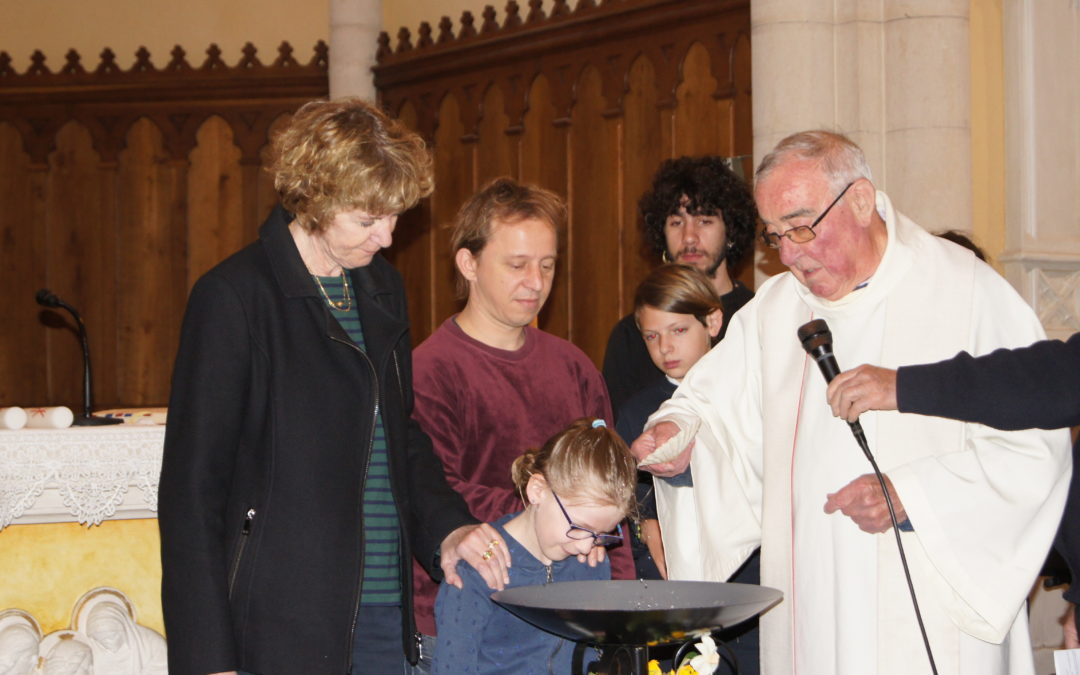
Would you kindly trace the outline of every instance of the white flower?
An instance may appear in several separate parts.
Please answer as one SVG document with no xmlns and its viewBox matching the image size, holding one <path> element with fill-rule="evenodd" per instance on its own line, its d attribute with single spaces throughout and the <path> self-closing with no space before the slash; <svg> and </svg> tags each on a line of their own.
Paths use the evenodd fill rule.
<svg viewBox="0 0 1080 675">
<path fill-rule="evenodd" d="M 710 635 L 705 635 L 700 642 L 694 645 L 699 654 L 690 660 L 690 664 L 699 675 L 711 675 L 718 667 L 720 659 L 715 642 Z"/>
</svg>

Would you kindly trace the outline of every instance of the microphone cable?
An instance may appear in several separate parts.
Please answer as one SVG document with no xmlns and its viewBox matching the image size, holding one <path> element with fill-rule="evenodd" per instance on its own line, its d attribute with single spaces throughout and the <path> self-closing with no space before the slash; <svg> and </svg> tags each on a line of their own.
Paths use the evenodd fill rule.
<svg viewBox="0 0 1080 675">
<path fill-rule="evenodd" d="M 905 577 L 918 625 L 933 675 L 938 675 L 934 658 L 916 595 L 900 533 L 893 504 L 883 476 L 870 450 L 864 433 L 860 425 L 856 422 L 850 424 L 859 446 L 870 463 L 884 495 Z"/>
<path fill-rule="evenodd" d="M 870 463 L 885 498 L 902 566 L 918 625 L 933 675 L 938 673 L 912 580 L 893 504 L 883 476 L 871 451 L 860 423 L 857 421 L 848 423 L 859 446 Z M 823 319 L 815 319 L 798 328 L 798 337 L 808 355 L 816 361 L 827 383 L 831 382 L 839 372 L 832 350 L 832 339 L 831 332 Z"/>
</svg>

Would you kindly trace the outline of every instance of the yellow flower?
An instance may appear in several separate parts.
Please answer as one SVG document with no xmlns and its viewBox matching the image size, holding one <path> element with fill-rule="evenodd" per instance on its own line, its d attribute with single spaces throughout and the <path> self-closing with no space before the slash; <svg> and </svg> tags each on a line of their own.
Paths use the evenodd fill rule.
<svg viewBox="0 0 1080 675">
<path fill-rule="evenodd" d="M 648 662 L 648 666 L 647 675 L 665 675 L 660 668 L 658 660 L 653 659 Z"/>
<path fill-rule="evenodd" d="M 649 660 L 647 667 L 647 675 L 699 675 L 698 671 L 695 670 L 692 665 L 688 664 L 682 666 L 676 671 L 663 671 L 660 666 L 657 660 Z"/>
</svg>

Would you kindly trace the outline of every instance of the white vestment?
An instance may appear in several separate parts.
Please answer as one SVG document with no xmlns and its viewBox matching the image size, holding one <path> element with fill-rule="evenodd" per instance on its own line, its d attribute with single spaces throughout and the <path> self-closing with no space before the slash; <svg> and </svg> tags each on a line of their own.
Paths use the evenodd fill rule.
<svg viewBox="0 0 1080 675">
<path fill-rule="evenodd" d="M 893 209 L 885 194 L 878 192 L 878 210 L 886 220 L 889 241 L 883 258 L 869 283 L 834 302 L 815 297 L 789 272 L 770 279 L 732 319 L 724 340 L 692 368 L 673 397 L 650 418 L 649 427 L 663 420 L 686 424 L 695 416 L 702 420 L 692 457 L 693 488 L 675 487 L 658 480 L 657 494 L 670 578 L 723 581 L 761 544 L 762 584 L 783 590 L 784 599 L 761 618 L 762 672 L 768 675 L 907 675 L 930 672 L 892 533 L 867 535 L 842 513 L 824 514 L 826 496 L 872 470 L 845 422 L 830 415 L 823 377 L 797 340 L 797 327 L 817 317 L 827 320 L 841 371 L 865 363 L 892 367 L 947 359 L 963 349 L 976 356 L 1000 347 L 1024 346 L 1045 336 L 1033 312 L 1002 278 L 966 250 L 931 235 Z M 1071 468 L 1068 431 L 1001 432 L 984 426 L 894 412 L 870 412 L 860 419 L 879 466 L 891 479 L 915 531 L 901 535 L 939 673 L 971 675 L 1034 674 L 1024 602 L 1051 543 L 1063 509 Z"/>
</svg>

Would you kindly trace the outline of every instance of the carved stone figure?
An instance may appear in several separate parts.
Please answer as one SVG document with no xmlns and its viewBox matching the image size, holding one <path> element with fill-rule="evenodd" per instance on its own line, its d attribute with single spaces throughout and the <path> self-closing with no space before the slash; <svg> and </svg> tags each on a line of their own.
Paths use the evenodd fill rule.
<svg viewBox="0 0 1080 675">
<path fill-rule="evenodd" d="M 165 675 L 167 671 L 166 646 L 164 638 L 153 630 L 137 624 L 131 602 L 117 589 L 99 588 L 89 592 L 76 606 L 73 628 L 85 635 L 92 651 L 94 675 Z"/>
<path fill-rule="evenodd" d="M 134 605 L 123 592 L 111 587 L 99 587 L 86 592 L 74 605 L 70 627 L 53 632 L 43 638 L 39 624 L 29 613 L 20 609 L 0 610 L 0 675 L 167 675 L 167 658 L 166 641 L 158 632 L 137 623 Z"/>
<path fill-rule="evenodd" d="M 95 675 L 92 650 L 88 643 L 74 631 L 65 630 L 52 633 L 41 642 L 42 664 L 42 675 Z"/>
<path fill-rule="evenodd" d="M 41 640 L 41 630 L 35 619 L 26 612 L 16 609 L 8 609 L 0 613 L 0 675 L 28 675 L 36 670 L 38 663 L 38 651 Z"/>
</svg>

